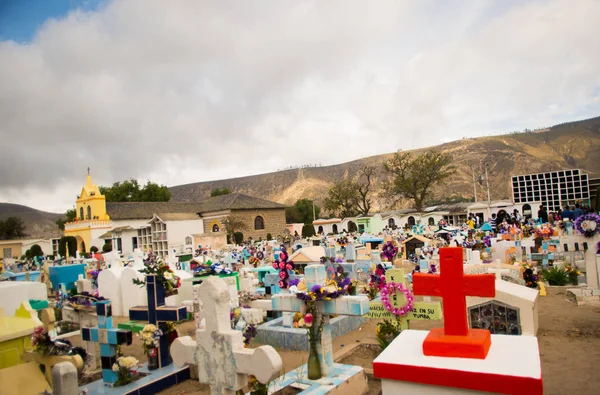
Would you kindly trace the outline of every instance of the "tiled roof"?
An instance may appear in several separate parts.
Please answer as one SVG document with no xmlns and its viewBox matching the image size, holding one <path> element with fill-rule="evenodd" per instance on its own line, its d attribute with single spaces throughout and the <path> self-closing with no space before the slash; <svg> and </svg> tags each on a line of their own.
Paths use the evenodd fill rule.
<svg viewBox="0 0 600 395">
<path fill-rule="evenodd" d="M 162 202 L 106 202 L 107 214 L 114 220 L 137 219 L 146 219 L 150 220 L 154 214 L 190 214 L 205 213 L 217 211 L 228 210 L 267 209 L 283 209 L 287 206 L 278 203 L 237 193 L 208 198 L 200 202 L 190 203 Z M 164 221 L 166 219 L 159 215 Z M 192 217 L 187 216 L 186 220 Z"/>
</svg>

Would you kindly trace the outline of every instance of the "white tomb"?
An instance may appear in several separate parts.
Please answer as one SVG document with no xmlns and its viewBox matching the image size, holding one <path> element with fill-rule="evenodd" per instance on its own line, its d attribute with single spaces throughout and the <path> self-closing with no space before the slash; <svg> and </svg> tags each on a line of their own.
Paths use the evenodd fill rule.
<svg viewBox="0 0 600 395">
<path fill-rule="evenodd" d="M 4 316 L 13 317 L 15 312 L 23 302 L 29 302 L 29 300 L 47 300 L 47 288 L 45 284 L 40 282 L 26 281 L 4 281 L 0 283 L 0 306 L 4 311 Z"/>
<path fill-rule="evenodd" d="M 498 334 L 512 334 L 519 335 L 536 336 L 539 327 L 538 320 L 538 301 L 539 291 L 528 287 L 497 279 L 495 282 L 496 292 L 496 296 L 492 298 L 487 298 L 467 296 L 467 307 L 470 327 L 474 328 L 489 329 L 489 325 L 496 325 L 499 329 L 491 332 Z"/>
</svg>

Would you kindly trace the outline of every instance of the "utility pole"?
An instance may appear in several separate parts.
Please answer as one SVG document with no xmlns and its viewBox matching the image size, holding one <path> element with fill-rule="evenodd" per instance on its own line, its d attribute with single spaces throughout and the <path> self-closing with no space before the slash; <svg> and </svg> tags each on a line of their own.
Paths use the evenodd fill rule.
<svg viewBox="0 0 600 395">
<path fill-rule="evenodd" d="M 474 195 L 474 200 L 475 204 L 477 202 L 477 198 L 476 183 L 474 167 L 472 167 L 472 177 L 473 181 Z"/>
<path fill-rule="evenodd" d="M 490 192 L 489 185 L 489 180 L 488 176 L 487 163 L 484 163 L 485 172 L 486 184 L 487 194 L 488 204 L 491 204 Z"/>
</svg>

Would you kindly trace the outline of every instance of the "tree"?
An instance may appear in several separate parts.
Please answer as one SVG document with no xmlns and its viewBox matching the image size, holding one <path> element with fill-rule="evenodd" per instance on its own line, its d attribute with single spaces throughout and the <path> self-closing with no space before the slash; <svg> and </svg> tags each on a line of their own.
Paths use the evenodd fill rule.
<svg viewBox="0 0 600 395">
<path fill-rule="evenodd" d="M 65 213 L 65 218 L 59 218 L 56 222 L 56 223 L 60 229 L 64 231 L 65 227 L 65 223 L 71 222 L 75 219 L 77 215 L 75 207 L 71 209 L 68 209 Z"/>
<path fill-rule="evenodd" d="M 93 245 L 90 249 L 90 252 L 95 254 L 96 253 L 98 252 L 98 247 L 94 246 Z"/>
<path fill-rule="evenodd" d="M 372 205 L 372 184 L 375 173 L 377 168 L 373 166 L 366 166 L 361 169 L 355 182 L 354 182 L 356 189 L 357 196 L 356 199 L 356 204 L 361 214 L 368 215 Z"/>
<path fill-rule="evenodd" d="M 2 240 L 17 239 L 26 237 L 25 225 L 22 219 L 19 217 L 12 216 L 7 218 L 4 221 L 0 220 L 0 239 Z"/>
<path fill-rule="evenodd" d="M 100 186 L 99 189 L 101 193 L 105 196 L 107 202 L 166 202 L 170 200 L 171 194 L 169 190 L 166 186 L 157 184 L 150 181 L 145 185 L 142 188 L 136 179 L 131 179 L 120 182 L 116 182 L 110 187 Z"/>
<path fill-rule="evenodd" d="M 42 248 L 37 244 L 35 244 L 30 247 L 29 251 L 32 257 L 44 256 L 44 254 Z"/>
<path fill-rule="evenodd" d="M 267 233 L 266 238 L 267 241 L 271 241 L 272 240 L 272 236 L 271 233 Z"/>
<path fill-rule="evenodd" d="M 324 206 L 326 210 L 341 218 L 357 216 L 356 215 L 360 212 L 357 204 L 358 200 L 358 196 L 355 182 L 349 179 L 336 182 L 329 190 L 328 195 L 324 201 Z"/>
<path fill-rule="evenodd" d="M 71 236 L 64 236 L 59 240 L 58 253 L 61 257 L 65 257 L 68 249 L 69 256 L 73 257 L 76 255 L 77 247 L 77 241 L 75 237 Z"/>
<path fill-rule="evenodd" d="M 233 192 L 227 187 L 220 187 L 222 188 L 217 188 L 212 190 L 210 196 L 212 197 L 230 194 Z"/>
<path fill-rule="evenodd" d="M 103 246 L 102 248 L 102 252 L 105 253 L 111 252 L 113 248 L 111 242 L 107 240 Z"/>
<path fill-rule="evenodd" d="M 441 152 L 436 150 L 430 150 L 420 156 L 416 156 L 409 152 L 398 152 L 389 160 L 384 163 L 384 168 L 390 177 L 384 184 L 385 195 L 390 199 L 395 202 L 402 198 L 413 199 L 415 209 L 419 211 L 423 209 L 427 201 L 431 197 L 433 187 L 442 182 L 454 174 L 456 170 L 452 164 L 452 157 L 450 154 Z"/>
<path fill-rule="evenodd" d="M 234 232 L 233 235 L 233 239 L 235 242 L 235 244 L 241 245 L 244 239 L 244 236 L 242 232 Z"/>
<path fill-rule="evenodd" d="M 244 231 L 248 229 L 248 227 L 245 221 L 239 217 L 230 215 L 230 216 L 226 218 L 223 222 L 227 236 L 229 241 L 234 241 L 234 237 L 233 237 L 236 232 L 240 232 Z"/>
<path fill-rule="evenodd" d="M 313 200 L 307 199 L 299 199 L 293 206 L 286 208 L 286 223 L 295 223 L 312 224 L 313 218 Z M 319 218 L 320 212 L 321 211 L 320 206 L 314 205 L 314 219 Z"/>
<path fill-rule="evenodd" d="M 315 231 L 314 226 L 311 224 L 305 224 L 302 229 L 302 237 L 311 237 L 315 235 L 316 234 Z"/>
</svg>

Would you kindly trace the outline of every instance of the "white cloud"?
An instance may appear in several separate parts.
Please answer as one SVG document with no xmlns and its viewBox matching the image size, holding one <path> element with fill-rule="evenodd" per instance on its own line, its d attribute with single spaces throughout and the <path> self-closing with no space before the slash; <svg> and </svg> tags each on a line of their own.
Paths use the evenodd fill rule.
<svg viewBox="0 0 600 395">
<path fill-rule="evenodd" d="M 130 177 L 152 180 L 170 185 L 271 171 L 294 164 L 313 163 L 333 164 L 367 155 L 436 144 L 451 139 L 531 128 L 599 114 L 600 29 L 595 17 L 600 14 L 600 2 L 566 0 L 504 3 L 475 1 L 462 3 L 376 1 L 280 2 L 123 0 L 111 2 L 96 13 L 73 12 L 65 19 L 48 21 L 29 45 L 0 42 L 0 131 L 5 148 L 0 163 L 0 199 L 30 204 L 38 208 L 61 211 L 72 204 L 89 164 L 97 181 L 104 184 Z"/>
</svg>

